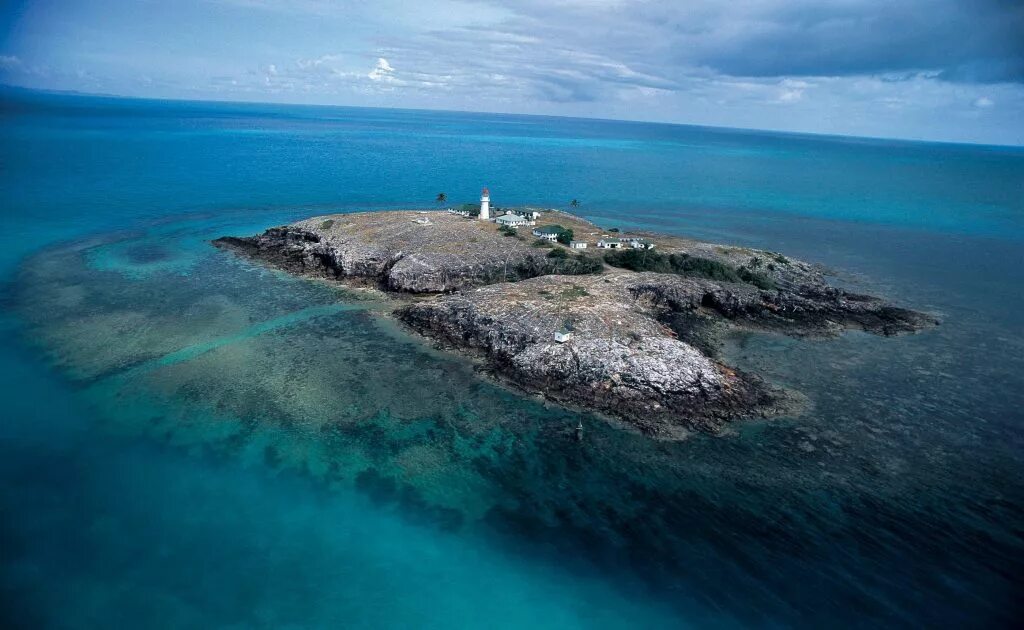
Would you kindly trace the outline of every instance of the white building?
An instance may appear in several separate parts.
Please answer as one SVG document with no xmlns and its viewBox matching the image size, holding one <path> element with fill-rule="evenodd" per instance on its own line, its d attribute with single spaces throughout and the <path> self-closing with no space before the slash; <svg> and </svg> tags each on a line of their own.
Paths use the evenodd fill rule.
<svg viewBox="0 0 1024 630">
<path fill-rule="evenodd" d="M 490 220 L 490 203 L 489 190 L 485 187 L 482 192 L 480 203 L 480 209 L 479 220 Z"/>
<path fill-rule="evenodd" d="M 562 232 L 562 228 L 557 226 L 545 226 L 532 230 L 532 234 L 537 238 L 550 241 L 557 241 L 558 235 Z"/>
<path fill-rule="evenodd" d="M 654 249 L 655 245 L 652 241 L 646 239 L 640 238 L 635 239 L 631 239 L 629 242 L 631 246 L 635 249 L 643 249 L 647 250 Z"/>
<path fill-rule="evenodd" d="M 620 239 L 614 238 L 603 238 L 597 242 L 597 248 L 617 249 L 623 247 L 624 243 Z"/>
<path fill-rule="evenodd" d="M 517 214 L 512 213 L 508 213 L 497 218 L 495 221 L 498 225 L 516 228 L 530 224 L 527 218 Z"/>
<path fill-rule="evenodd" d="M 572 332 L 564 328 L 554 333 L 554 340 L 559 343 L 564 343 L 570 340 L 572 336 Z"/>
<path fill-rule="evenodd" d="M 575 249 L 587 249 L 587 243 L 583 241 L 578 241 L 574 240 L 570 242 L 570 248 Z"/>
</svg>

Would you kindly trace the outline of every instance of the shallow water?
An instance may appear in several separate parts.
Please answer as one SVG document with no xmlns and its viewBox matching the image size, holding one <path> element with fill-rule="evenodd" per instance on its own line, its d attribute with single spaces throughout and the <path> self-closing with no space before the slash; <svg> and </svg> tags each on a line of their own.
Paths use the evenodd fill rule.
<svg viewBox="0 0 1024 630">
<path fill-rule="evenodd" d="M 597 627 L 861 625 L 1013 625 L 1023 561 L 1021 427 L 1024 391 L 1021 315 L 1024 153 L 1013 149 L 850 140 L 613 122 L 378 110 L 164 103 L 8 94 L 2 112 L 5 301 L 0 362 L 9 412 L 0 426 L 2 613 L 18 624 L 57 627 L 162 626 L 258 626 Z M 471 362 L 435 351 L 388 320 L 380 298 L 263 269 L 208 245 L 216 235 L 249 233 L 313 213 L 428 204 L 441 187 L 454 200 L 470 200 L 484 182 L 504 202 L 554 205 L 581 196 L 584 214 L 606 225 L 639 226 L 778 250 L 834 267 L 840 283 L 939 314 L 944 325 L 921 334 L 890 339 L 852 333 L 828 342 L 744 333 L 727 340 L 728 360 L 808 396 L 800 417 L 742 423 L 727 435 L 663 444 L 502 389 L 479 376 Z M 575 445 L 571 428 L 584 420 L 585 444 Z"/>
</svg>

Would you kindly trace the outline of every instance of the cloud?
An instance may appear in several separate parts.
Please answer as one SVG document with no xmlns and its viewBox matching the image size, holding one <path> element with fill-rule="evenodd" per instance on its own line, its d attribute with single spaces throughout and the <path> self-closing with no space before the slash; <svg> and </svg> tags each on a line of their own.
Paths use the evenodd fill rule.
<svg viewBox="0 0 1024 630">
<path fill-rule="evenodd" d="M 367 76 L 373 81 L 391 83 L 395 82 L 394 69 L 390 64 L 387 59 L 381 57 L 377 59 L 375 67 L 371 70 Z"/>
<path fill-rule="evenodd" d="M 785 104 L 788 103 L 794 103 L 802 100 L 806 89 L 811 86 L 808 82 L 800 80 L 787 79 L 779 82 L 780 90 L 777 97 L 773 102 Z"/>
<path fill-rule="evenodd" d="M 12 55 L 0 55 L 0 71 L 11 71 L 20 69 L 23 67 L 23 63 L 19 57 Z"/>
<path fill-rule="evenodd" d="M 505 5 L 516 8 L 516 17 L 502 22 L 503 33 L 540 37 L 549 45 L 555 42 L 617 58 L 633 66 L 641 64 L 674 69 L 705 69 L 713 73 L 747 77 L 826 76 L 931 72 L 941 79 L 958 82 L 1024 82 L 1024 3 L 1017 0 L 798 0 L 763 0 L 740 2 L 713 0 L 649 0 L 633 3 L 546 3 L 539 0 L 521 0 Z"/>
<path fill-rule="evenodd" d="M 338 0 L 203 0 L 163 13 L 165 20 L 155 20 L 148 11 L 115 11 L 111 6 L 128 6 L 129 0 L 107 0 L 100 9 L 70 0 L 51 0 L 74 15 L 39 9 L 35 29 L 22 25 L 20 39 L 3 42 L 0 74 L 6 82 L 63 89 L 90 89 L 102 81 L 104 91 L 146 95 L 142 85 L 161 95 L 421 107 L 632 118 L 776 128 L 879 133 L 875 121 L 889 121 L 890 129 L 932 115 L 934 128 L 966 133 L 970 125 L 1008 126 L 1020 136 L 1024 124 L 1011 118 L 1024 109 L 1024 7 L 1022 0 L 461 0 L 349 2 Z"/>
</svg>

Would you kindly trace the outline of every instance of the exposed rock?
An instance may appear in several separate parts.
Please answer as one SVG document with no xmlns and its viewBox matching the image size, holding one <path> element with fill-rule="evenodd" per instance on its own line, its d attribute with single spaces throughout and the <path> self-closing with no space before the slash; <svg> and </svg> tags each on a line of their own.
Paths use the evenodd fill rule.
<svg viewBox="0 0 1024 630">
<path fill-rule="evenodd" d="M 791 290 L 762 290 L 743 283 L 720 283 L 702 279 L 684 278 L 662 274 L 637 274 L 637 276 L 654 276 L 649 280 L 644 278 L 629 288 L 636 299 L 648 299 L 672 312 L 711 311 L 727 319 L 761 328 L 799 335 L 833 335 L 847 328 L 858 328 L 875 334 L 890 335 L 918 330 L 939 323 L 934 317 L 894 306 L 878 298 L 846 292 L 823 283 L 799 285 Z"/>
<path fill-rule="evenodd" d="M 519 236 L 503 236 L 494 224 L 440 212 L 423 213 L 405 211 L 350 214 L 310 219 L 287 226 L 272 228 L 257 236 L 244 238 L 226 237 L 213 241 L 216 245 L 240 250 L 252 257 L 295 273 L 368 281 L 389 290 L 413 293 L 436 293 L 500 282 L 514 281 L 552 273 L 568 274 L 588 272 L 578 255 L 556 260 L 548 257 L 549 249 L 532 247 L 533 238 L 526 227 Z M 415 220 L 429 218 L 429 224 L 420 224 Z M 590 270 L 601 267 L 593 264 Z"/>
<path fill-rule="evenodd" d="M 479 352 L 489 359 L 496 374 L 528 391 L 542 393 L 552 399 L 619 417 L 647 434 L 663 437 L 677 437 L 689 429 L 718 430 L 730 417 L 772 413 L 787 397 L 757 379 L 720 365 L 693 346 L 679 340 L 656 319 L 660 310 L 633 298 L 629 290 L 636 274 L 620 272 L 586 277 L 544 276 L 516 283 L 490 286 L 440 297 L 400 308 L 396 315 L 414 329 L 446 344 Z M 554 333 L 569 324 L 573 336 L 565 343 L 555 342 Z"/>
<path fill-rule="evenodd" d="M 503 236 L 493 224 L 442 213 L 429 213 L 429 225 L 415 222 L 426 215 L 415 212 L 381 212 L 314 218 L 248 238 L 224 237 L 216 242 L 293 272 L 372 282 L 392 291 L 443 294 L 400 306 L 395 315 L 416 331 L 443 344 L 483 355 L 496 377 L 563 403 L 594 410 L 621 419 L 644 433 L 661 438 L 676 438 L 693 429 L 716 431 L 732 418 L 776 414 L 791 407 L 792 396 L 754 376 L 734 370 L 715 359 L 718 333 L 724 326 L 739 325 L 798 335 L 831 335 L 851 326 L 886 336 L 937 324 L 933 317 L 894 306 L 878 298 L 849 293 L 828 285 L 817 267 L 770 252 L 714 245 L 675 237 L 655 236 L 660 251 L 715 261 L 731 268 L 757 269 L 758 285 L 665 273 L 636 272 L 606 267 L 603 274 L 564 275 L 587 270 L 594 259 L 549 257 L 549 249 L 534 247 L 532 240 Z M 565 213 L 552 213 L 548 220 L 570 225 L 579 234 L 601 234 L 598 227 Z M 555 332 L 571 329 L 569 341 L 557 342 Z"/>
</svg>

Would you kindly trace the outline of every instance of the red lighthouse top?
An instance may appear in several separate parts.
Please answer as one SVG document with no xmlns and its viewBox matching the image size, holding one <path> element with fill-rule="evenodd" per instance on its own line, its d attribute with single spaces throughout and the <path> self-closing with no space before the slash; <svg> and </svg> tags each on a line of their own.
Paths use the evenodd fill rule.
<svg viewBox="0 0 1024 630">
<path fill-rule="evenodd" d="M 483 196 L 489 196 L 489 191 L 487 187 L 484 187 L 482 193 Z"/>
</svg>

